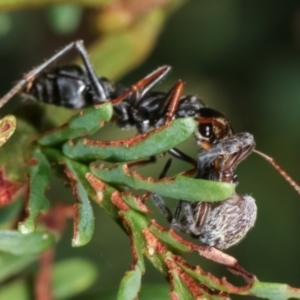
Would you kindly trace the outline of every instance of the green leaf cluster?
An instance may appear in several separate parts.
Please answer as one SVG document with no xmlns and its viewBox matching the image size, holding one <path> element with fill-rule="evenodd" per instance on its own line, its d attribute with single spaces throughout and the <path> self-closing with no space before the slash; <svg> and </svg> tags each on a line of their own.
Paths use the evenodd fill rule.
<svg viewBox="0 0 300 300">
<path fill-rule="evenodd" d="M 43 261 L 39 256 L 55 247 L 61 236 L 61 228 L 51 228 L 51 217 L 56 214 L 45 195 L 51 176 L 58 175 L 70 183 L 75 198 L 74 213 L 74 233 L 71 246 L 76 247 L 85 245 L 91 241 L 94 231 L 94 210 L 100 206 L 111 218 L 117 222 L 130 238 L 133 260 L 130 270 L 125 273 L 117 293 L 102 295 L 96 295 L 94 299 L 154 299 L 152 298 L 166 299 L 170 296 L 174 299 L 229 299 L 231 294 L 248 295 L 271 299 L 279 299 L 300 298 L 300 290 L 284 284 L 259 282 L 255 277 L 249 275 L 250 283 L 238 287 L 205 271 L 199 266 L 192 266 L 186 263 L 181 254 L 196 251 L 201 255 L 221 263 L 241 276 L 248 276 L 234 258 L 214 250 L 209 250 L 186 241 L 171 231 L 161 227 L 151 218 L 149 209 L 141 201 L 134 190 L 140 190 L 157 193 L 163 196 L 192 201 L 220 201 L 229 197 L 235 189 L 232 185 L 193 179 L 180 176 L 166 180 L 157 180 L 140 176 L 135 172 L 130 171 L 124 163 L 157 155 L 179 144 L 192 135 L 196 125 L 192 119 L 188 118 L 174 121 L 170 126 L 151 132 L 140 139 L 128 139 L 113 143 L 88 139 L 83 136 L 93 134 L 112 118 L 113 110 L 111 104 L 107 103 L 84 111 L 73 116 L 73 112 L 51 107 L 44 108 L 45 118 L 55 126 L 60 125 L 63 119 L 68 121 L 64 125 L 44 134 L 37 139 L 37 129 L 20 119 L 16 128 L 15 116 L 7 116 L 0 120 L 0 161 L 5 171 L 4 183 L 16 185 L 17 196 L 11 204 L 1 207 L 0 214 L 0 280 L 3 284 L 0 289 L 0 299 L 31 299 L 32 290 L 28 281 L 35 277 L 37 267 L 31 267 L 37 261 Z M 108 4 L 115 1 L 97 1 L 91 0 L 63 1 L 70 6 L 58 6 L 62 1 L 53 0 L 44 1 L 28 0 L 1 0 L 0 9 L 6 10 L 54 5 L 49 12 L 49 18 L 54 29 L 64 34 L 73 30 L 78 26 L 78 20 L 73 19 L 74 13 L 79 19 L 83 9 L 73 4 L 102 8 L 97 25 L 102 32 L 90 47 L 90 54 L 96 69 L 110 78 L 116 78 L 127 72 L 139 64 L 152 48 L 166 18 L 171 10 L 161 6 L 145 12 L 140 16 L 128 15 L 128 11 L 106 9 Z M 90 287 L 95 282 L 98 271 L 90 261 L 79 258 L 72 258 L 54 264 L 52 272 L 52 290 L 54 299 L 66 299 L 74 296 Z M 168 281 L 171 285 L 142 285 L 142 277 L 146 271 L 145 256 Z M 19 224 L 18 230 L 11 230 L 19 218 L 23 204 L 18 193 L 25 190 L 27 173 L 29 177 L 28 197 L 26 207 L 26 215 Z M 121 164 L 109 169 L 103 162 L 113 162 Z M 170 1 L 173 9 L 182 1 Z M 0 22 L 7 22 L 7 15 L 1 15 Z M 124 192 L 129 187 L 134 193 Z M 97 206 L 92 206 L 91 201 L 95 202 Z M 211 256 L 210 251 L 218 256 Z"/>
</svg>

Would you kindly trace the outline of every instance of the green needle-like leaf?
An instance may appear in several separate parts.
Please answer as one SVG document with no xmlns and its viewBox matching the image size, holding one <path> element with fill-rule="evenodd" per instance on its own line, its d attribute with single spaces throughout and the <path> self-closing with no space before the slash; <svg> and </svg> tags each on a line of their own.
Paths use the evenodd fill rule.
<svg viewBox="0 0 300 300">
<path fill-rule="evenodd" d="M 143 213 L 148 211 L 146 207 L 140 202 L 138 197 L 130 193 L 122 193 L 115 192 L 112 196 L 112 202 L 117 206 L 123 207 L 125 210 L 119 212 L 120 217 L 125 221 L 126 227 L 129 232 L 130 237 L 131 241 L 131 246 L 134 259 L 134 262 L 131 270 L 125 273 L 120 286 L 117 299 L 119 300 L 124 299 L 137 299 L 141 286 L 141 278 L 145 270 L 143 254 L 144 251 L 147 251 L 146 246 L 145 240 L 143 236 L 142 231 L 148 226 L 148 221 L 145 217 Z M 130 209 L 125 209 L 130 206 L 135 202 L 138 202 L 132 206 L 140 208 L 138 210 Z"/>
<path fill-rule="evenodd" d="M 19 223 L 18 230 L 23 234 L 27 234 L 33 232 L 35 229 L 35 223 L 36 219 L 41 213 L 45 213 L 48 209 L 50 204 L 48 200 L 45 196 L 45 190 L 48 186 L 50 173 L 51 169 L 46 157 L 38 150 L 33 151 L 32 164 L 29 168 L 30 179 L 29 184 L 29 193 L 26 210 L 27 214 L 26 218 L 23 222 Z"/>
<path fill-rule="evenodd" d="M 126 299 L 131 300 L 137 299 L 138 294 L 141 287 L 141 283 L 142 273 L 139 267 L 135 266 L 136 267 L 132 270 L 127 272 L 126 273 L 121 282 L 118 293 L 117 299 L 120 300 Z"/>
<path fill-rule="evenodd" d="M 46 146 L 58 144 L 68 140 L 93 134 L 103 126 L 105 122 L 110 120 L 112 116 L 113 112 L 113 108 L 111 103 L 106 103 L 101 105 L 95 106 L 82 111 L 74 116 L 65 124 L 57 128 L 50 132 L 46 133 L 38 140 L 39 144 Z"/>
<path fill-rule="evenodd" d="M 224 200 L 231 196 L 235 188 L 234 184 L 216 182 L 185 177 L 179 175 L 172 179 L 153 180 L 152 178 L 144 178 L 134 172 L 129 172 L 127 165 L 119 165 L 118 167 L 110 169 L 106 169 L 95 163 L 91 165 L 91 172 L 97 177 L 106 182 L 124 185 L 136 189 L 142 189 L 168 197 L 190 201 L 219 201 Z"/>
<path fill-rule="evenodd" d="M 244 295 L 253 295 L 266 299 L 278 300 L 289 299 L 300 299 L 300 288 L 293 288 L 290 286 L 286 284 L 273 283 L 259 282 L 255 282 L 251 288 L 246 292 L 244 293 L 242 292 L 239 294 Z"/>
<path fill-rule="evenodd" d="M 177 270 L 170 270 L 172 289 L 172 295 L 176 300 L 176 296 L 178 299 L 193 300 L 195 299 L 191 293 L 191 292 L 187 286 L 183 283 L 179 275 L 176 271 Z"/>
<path fill-rule="evenodd" d="M 50 148 L 44 148 L 43 151 L 51 163 L 52 162 L 57 163 L 64 168 L 64 170 L 71 183 L 74 195 L 76 199 L 76 203 L 74 207 L 75 211 L 74 220 L 74 234 L 72 242 L 73 247 L 77 247 L 82 246 L 86 244 L 91 240 L 94 230 L 94 216 L 92 208 L 90 203 L 89 196 L 90 198 L 94 197 L 94 191 L 88 182 L 85 176 L 89 172 L 89 168 L 85 165 L 76 162 L 69 159 L 60 153 L 58 150 Z"/>
<path fill-rule="evenodd" d="M 54 245 L 55 241 L 54 236 L 46 232 L 34 232 L 30 234 L 26 235 L 21 235 L 18 231 L 8 230 L 0 230 L 0 251 L 1 251 L 17 255 L 38 254 L 44 251 Z"/>
<path fill-rule="evenodd" d="M 64 154 L 72 159 L 89 161 L 99 159 L 115 162 L 123 162 L 146 158 L 156 155 L 169 150 L 184 141 L 192 135 L 196 127 L 196 123 L 193 118 L 183 118 L 176 120 L 167 126 L 163 126 L 146 134 L 142 134 L 137 136 L 119 141 L 105 142 L 82 139 L 76 142 L 68 143 L 64 144 L 63 149 Z"/>
<path fill-rule="evenodd" d="M 65 171 L 69 179 L 70 179 L 74 194 L 77 202 L 74 207 L 75 211 L 74 222 L 74 235 L 72 241 L 73 247 L 77 247 L 82 246 L 86 244 L 91 240 L 94 230 L 94 216 L 93 212 L 88 195 L 87 191 L 81 181 L 86 181 L 84 176 L 86 173 L 82 170 L 81 165 L 68 161 L 67 160 Z M 84 170 L 86 170 L 86 166 L 83 166 Z"/>
<path fill-rule="evenodd" d="M 210 287 L 214 289 L 226 292 L 230 294 L 247 295 L 260 297 L 265 299 L 280 300 L 289 299 L 291 298 L 300 299 L 300 289 L 291 287 L 285 284 L 272 283 L 262 282 L 255 281 L 254 283 L 244 287 L 237 287 L 232 285 L 225 281 L 219 280 L 215 278 L 212 278 L 212 275 L 205 272 L 200 269 L 201 268 L 192 269 L 178 262 L 179 267 L 200 283 Z"/>
<path fill-rule="evenodd" d="M 117 208 L 116 208 L 111 201 L 112 194 L 116 191 L 115 188 L 102 182 L 102 181 L 97 178 L 90 172 L 86 173 L 86 178 L 90 185 L 91 190 L 88 191 L 90 198 L 94 200 L 109 216 L 122 226 L 120 220 Z"/>
</svg>

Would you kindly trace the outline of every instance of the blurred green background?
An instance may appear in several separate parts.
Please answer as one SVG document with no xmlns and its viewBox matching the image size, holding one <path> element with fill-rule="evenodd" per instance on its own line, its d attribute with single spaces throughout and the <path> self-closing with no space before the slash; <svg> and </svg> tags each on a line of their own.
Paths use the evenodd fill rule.
<svg viewBox="0 0 300 300">
<path fill-rule="evenodd" d="M 173 66 L 173 71 L 158 89 L 168 89 L 180 78 L 186 82 L 185 93 L 201 95 L 207 105 L 224 113 L 231 121 L 236 132 L 248 131 L 254 135 L 258 149 L 273 157 L 296 181 L 300 182 L 299 160 L 300 146 L 300 1 L 239 1 L 235 0 L 219 1 L 188 1 L 169 17 L 149 59 L 119 81 L 128 85 L 135 82 L 160 65 L 167 64 Z M 244 268 L 255 274 L 262 281 L 287 283 L 300 288 L 300 197 L 266 161 L 254 154 L 238 167 L 239 184 L 238 193 L 251 195 L 257 200 L 258 216 L 256 226 L 241 243 L 225 252 L 236 257 Z M 0 16 L 0 91 L 3 95 L 14 81 L 69 42 L 76 39 L 84 39 L 88 44 L 94 37 L 89 20 L 93 17 L 93 9 L 80 10 L 75 8 L 73 16 L 77 16 L 71 28 L 57 30 L 52 19 L 57 17 L 53 8 L 9 12 Z M 96 207 L 96 228 L 93 241 L 83 248 L 75 249 L 71 248 L 72 223 L 59 243 L 56 255 L 57 261 L 67 257 L 82 255 L 92 259 L 98 267 L 99 275 L 97 282 L 87 294 L 91 295 L 99 291 L 116 291 L 124 272 L 129 269 L 132 260 L 128 238 L 117 225 Z M 189 255 L 188 260 L 219 276 L 225 275 L 237 283 L 242 283 L 227 272 L 224 268 L 195 255 Z M 164 278 L 149 264 L 143 280 L 146 284 L 158 283 L 165 284 Z M 50 191 L 52 200 L 71 201 L 71 191 L 56 187 Z M 100 134 L 104 137 L 113 131 L 117 138 L 129 135 L 119 129 L 110 128 Z M 192 140 L 181 148 L 196 156 L 196 143 Z M 156 177 L 163 164 L 160 160 L 151 174 Z M 177 172 L 184 167 L 175 165 L 172 172 Z M 155 214 L 162 223 L 166 224 L 160 216 Z M 140 40 L 141 47 L 145 41 Z M 98 69 L 99 74 L 106 76 Z"/>
</svg>

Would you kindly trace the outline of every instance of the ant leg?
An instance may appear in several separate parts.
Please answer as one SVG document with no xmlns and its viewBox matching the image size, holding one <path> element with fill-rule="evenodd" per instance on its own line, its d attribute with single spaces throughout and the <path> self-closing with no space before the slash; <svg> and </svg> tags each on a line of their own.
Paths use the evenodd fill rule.
<svg viewBox="0 0 300 300">
<path fill-rule="evenodd" d="M 170 223 L 172 223 L 173 217 L 173 216 L 170 210 L 166 205 L 163 199 L 160 195 L 156 194 L 152 194 L 151 197 L 151 198 L 153 202 L 158 208 L 164 216 L 168 221 Z"/>
<path fill-rule="evenodd" d="M 171 122 L 174 117 L 174 116 L 177 111 L 181 97 L 184 84 L 180 79 L 169 91 L 165 96 L 162 103 L 159 104 L 159 106 L 156 111 L 158 121 L 156 123 L 156 127 L 161 125 L 162 123 L 167 124 Z"/>
<path fill-rule="evenodd" d="M 186 201 L 182 200 L 180 200 L 177 206 L 175 211 L 174 216 L 171 222 L 171 227 L 177 229 L 186 234 L 191 235 L 191 224 L 194 224 L 195 222 L 190 203 Z M 181 218 L 182 210 L 184 210 L 184 213 L 183 218 Z"/>
<path fill-rule="evenodd" d="M 181 160 L 189 163 L 193 165 L 197 166 L 197 162 L 192 158 L 177 148 L 173 148 L 168 151 L 168 153 L 169 153 L 173 156 Z"/>
<path fill-rule="evenodd" d="M 173 216 L 171 212 L 167 206 L 166 205 L 163 199 L 160 195 L 153 193 L 151 194 L 151 198 L 153 202 L 159 209 L 168 221 L 170 223 L 172 222 L 173 218 Z M 166 174 L 171 165 L 172 161 L 172 159 L 168 159 L 168 160 L 163 169 L 159 177 L 159 179 L 160 179 L 166 176 Z M 149 193 L 147 193 L 147 198 L 149 195 Z"/>
<path fill-rule="evenodd" d="M 148 124 L 142 131 L 148 130 L 150 126 L 157 127 L 164 125 L 168 125 L 173 119 L 179 105 L 184 85 L 183 81 L 179 80 L 169 91 L 167 94 L 162 97 L 159 95 L 155 100 L 163 100 L 155 109 L 154 122 L 150 120 L 147 120 Z M 147 102 L 148 98 L 145 97 L 142 101 L 146 101 L 144 103 L 145 105 Z M 136 117 L 139 115 L 137 113 Z M 116 100 L 119 101 L 119 99 Z M 143 116 L 140 117 L 143 118 Z"/>
<path fill-rule="evenodd" d="M 182 209 L 186 210 L 184 211 L 187 212 L 188 212 L 188 220 L 191 220 L 192 219 L 192 215 L 191 210 L 188 210 L 186 206 L 187 206 L 188 202 L 183 200 L 179 200 L 178 205 L 176 208 L 174 215 L 174 219 L 173 222 L 174 220 L 177 224 L 179 222 L 181 214 Z"/>
<path fill-rule="evenodd" d="M 185 176 L 189 176 L 193 174 L 197 169 L 197 165 L 198 165 L 197 161 L 192 158 L 191 157 L 180 150 L 176 148 L 173 148 L 169 150 L 168 153 L 177 158 L 188 163 L 192 164 L 194 167 L 191 169 L 181 173 L 180 175 Z"/>
<path fill-rule="evenodd" d="M 168 66 L 162 66 L 139 81 L 133 85 L 126 91 L 115 99 L 112 102 L 113 105 L 116 105 L 122 101 L 133 93 L 137 93 L 137 98 L 138 100 L 144 97 L 146 93 L 150 90 L 168 74 L 172 67 Z"/>
<path fill-rule="evenodd" d="M 145 77 L 144 80 L 146 80 L 150 83 L 146 84 L 142 90 L 141 90 L 139 95 L 139 99 L 143 98 L 150 90 L 164 78 L 165 78 L 167 74 L 171 71 L 171 67 L 166 65 L 159 68 Z M 150 78 L 150 81 L 153 74 L 157 74 L 155 75 L 152 81 L 149 82 L 149 78 Z M 162 71 L 159 71 L 160 70 Z"/>
<path fill-rule="evenodd" d="M 178 107 L 179 103 L 182 93 L 184 85 L 183 81 L 181 80 L 179 80 L 170 91 L 170 95 L 167 99 L 166 102 L 169 103 L 167 112 L 166 113 L 166 120 L 165 124 L 169 124 L 172 120 L 175 114 Z"/>
<path fill-rule="evenodd" d="M 104 88 L 102 84 L 99 82 L 98 77 L 94 70 L 90 61 L 82 40 L 74 42 L 74 46 L 75 48 L 79 53 L 85 66 L 87 72 L 90 78 L 92 86 L 97 96 L 101 102 L 106 102 L 108 101 L 106 93 Z"/>
<path fill-rule="evenodd" d="M 0 108 L 10 100 L 13 96 L 19 92 L 24 88 L 30 89 L 31 84 L 35 79 L 38 75 L 51 65 L 51 64 L 59 59 L 65 54 L 71 50 L 76 49 L 79 53 L 83 61 L 89 76 L 90 76 L 91 82 L 95 91 L 97 96 L 103 101 L 107 100 L 104 88 L 99 81 L 96 74 L 92 67 L 82 41 L 76 41 L 69 44 L 46 61 L 34 69 L 24 76 L 24 79 L 20 80 L 11 90 L 0 99 Z"/>
</svg>

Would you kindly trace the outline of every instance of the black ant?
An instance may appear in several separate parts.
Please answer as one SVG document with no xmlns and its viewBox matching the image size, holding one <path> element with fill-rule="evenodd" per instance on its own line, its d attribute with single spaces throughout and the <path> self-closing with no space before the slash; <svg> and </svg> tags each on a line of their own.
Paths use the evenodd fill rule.
<svg viewBox="0 0 300 300">
<path fill-rule="evenodd" d="M 90 62 L 82 41 L 77 41 L 68 45 L 45 62 L 27 74 L 24 79 L 18 82 L 4 97 L 0 99 L 0 108 L 18 92 L 21 92 L 30 98 L 33 98 L 43 102 L 74 109 L 78 109 L 88 107 L 96 104 L 113 101 L 117 122 L 122 128 L 136 126 L 138 133 L 144 133 L 149 131 L 150 127 L 158 127 L 165 123 L 170 105 L 174 105 L 174 109 L 171 109 L 172 113 L 172 117 L 178 118 L 190 116 L 198 117 L 206 123 L 206 118 L 214 118 L 215 122 L 226 120 L 222 114 L 215 110 L 205 107 L 205 104 L 197 97 L 192 95 L 182 96 L 174 103 L 170 103 L 172 98 L 171 95 L 179 89 L 177 83 L 172 87 L 169 92 L 164 92 L 152 91 L 152 88 L 161 81 L 171 70 L 171 66 L 162 66 L 129 88 L 125 88 L 121 86 L 115 85 L 106 78 L 97 76 Z M 75 65 L 71 65 L 49 69 L 49 66 L 72 49 L 76 49 L 79 53 L 84 63 L 85 69 Z M 204 128 L 202 125 L 200 134 L 204 137 L 209 133 L 210 123 Z M 220 128 L 225 128 L 229 129 L 230 126 L 224 126 L 220 123 Z M 213 138 L 221 139 L 222 131 L 219 136 Z"/>
<path fill-rule="evenodd" d="M 16 94 L 21 92 L 30 97 L 43 102 L 75 109 L 82 108 L 109 101 L 113 102 L 117 124 L 124 129 L 134 125 L 139 133 L 145 133 L 152 127 L 158 127 L 169 122 L 174 118 L 193 116 L 199 123 L 199 128 L 195 134 L 197 140 L 201 140 L 201 148 L 205 149 L 213 142 L 225 138 L 232 133 L 232 129 L 227 119 L 219 112 L 206 106 L 197 96 L 190 95 L 182 96 L 183 82 L 179 80 L 168 92 L 151 91 L 153 87 L 161 81 L 171 70 L 171 66 L 162 66 L 129 88 L 117 86 L 104 77 L 97 76 L 90 62 L 82 41 L 75 41 L 64 48 L 42 64 L 24 76 L 26 77 L 17 83 L 5 96 L 0 99 L 0 108 Z M 72 49 L 78 50 L 86 69 L 76 65 L 72 65 L 51 69 L 47 68 Z M 171 149 L 170 153 L 179 158 L 193 162 L 177 149 Z"/>
</svg>

